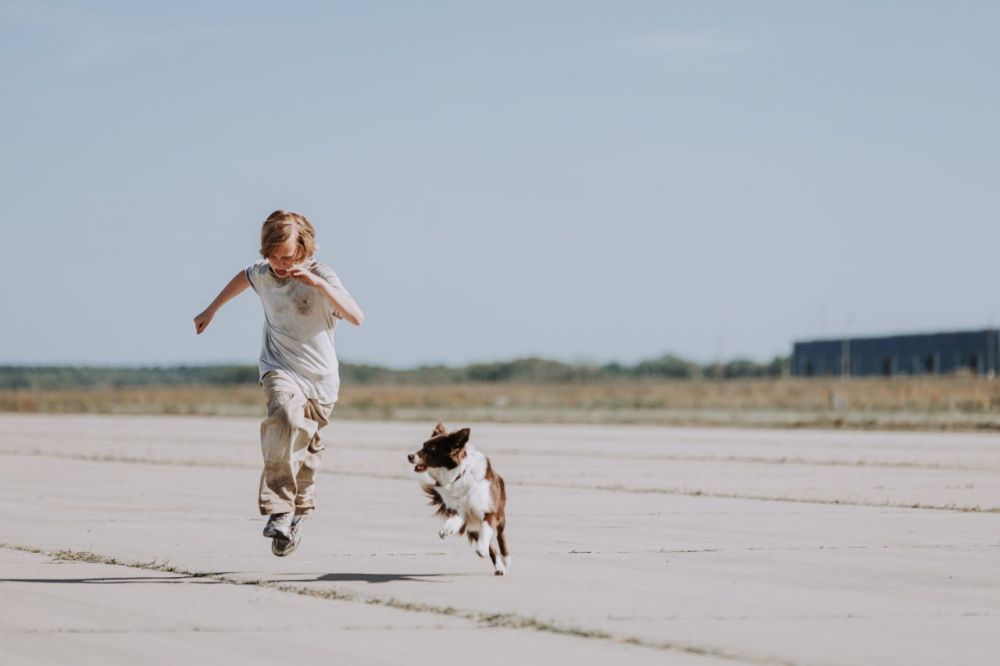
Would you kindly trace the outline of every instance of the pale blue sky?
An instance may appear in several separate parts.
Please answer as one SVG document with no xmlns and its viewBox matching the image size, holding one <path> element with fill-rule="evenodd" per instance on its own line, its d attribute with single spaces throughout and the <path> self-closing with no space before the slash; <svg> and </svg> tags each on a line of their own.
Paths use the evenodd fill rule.
<svg viewBox="0 0 1000 666">
<path fill-rule="evenodd" d="M 397 365 L 503 359 L 535 354 L 561 359 L 629 362 L 670 351 L 699 360 L 786 353 L 798 338 L 1000 325 L 994 286 L 1000 233 L 1000 85 L 1000 2 L 545 2 L 0 2 L 0 123 L 5 285 L 0 292 L 0 363 L 198 363 L 257 360 L 262 314 L 252 291 L 227 305 L 203 336 L 195 337 L 191 320 L 238 270 L 255 260 L 259 223 L 276 207 L 301 211 L 317 226 L 321 251 L 367 312 L 365 326 L 337 329 L 341 359 Z"/>
</svg>

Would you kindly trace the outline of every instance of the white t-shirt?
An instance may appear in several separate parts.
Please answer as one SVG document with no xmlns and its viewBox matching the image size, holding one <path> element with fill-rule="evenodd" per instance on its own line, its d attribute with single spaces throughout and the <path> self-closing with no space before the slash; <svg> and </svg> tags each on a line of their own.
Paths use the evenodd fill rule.
<svg viewBox="0 0 1000 666">
<path fill-rule="evenodd" d="M 319 290 L 293 278 L 280 279 L 271 270 L 267 260 L 260 260 L 244 270 L 250 284 L 261 299 L 265 316 L 262 347 L 259 362 L 261 379 L 270 370 L 282 370 L 288 372 L 302 388 L 306 397 L 322 403 L 335 403 L 339 392 L 339 367 L 334 344 L 334 329 L 341 316 Z M 336 290 L 347 292 L 336 273 L 325 263 L 310 258 L 302 267 L 327 281 Z"/>
</svg>

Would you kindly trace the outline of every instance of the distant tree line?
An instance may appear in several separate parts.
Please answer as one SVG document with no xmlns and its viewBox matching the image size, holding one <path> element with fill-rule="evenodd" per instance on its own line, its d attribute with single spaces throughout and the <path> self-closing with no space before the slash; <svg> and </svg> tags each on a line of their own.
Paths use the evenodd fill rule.
<svg viewBox="0 0 1000 666">
<path fill-rule="evenodd" d="M 702 365 L 669 354 L 630 365 L 611 363 L 602 365 L 574 364 L 539 358 L 526 358 L 500 362 L 471 364 L 463 366 L 428 365 L 410 369 L 396 369 L 375 365 L 342 363 L 341 379 L 348 384 L 442 384 L 518 382 L 523 383 L 577 383 L 611 381 L 709 378 L 714 379 L 776 377 L 785 374 L 788 358 L 780 357 L 763 363 L 745 359 Z M 124 367 L 54 366 L 0 366 L 0 389 L 48 389 L 94 387 L 125 387 L 151 385 L 221 385 L 254 384 L 258 381 L 257 365 L 217 365 L 211 366 Z"/>
</svg>

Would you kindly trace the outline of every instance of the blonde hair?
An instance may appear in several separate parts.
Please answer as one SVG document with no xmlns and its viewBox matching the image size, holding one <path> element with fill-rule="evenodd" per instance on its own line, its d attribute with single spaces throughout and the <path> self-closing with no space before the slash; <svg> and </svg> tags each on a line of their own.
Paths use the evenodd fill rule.
<svg viewBox="0 0 1000 666">
<path fill-rule="evenodd" d="M 305 216 L 294 212 L 278 210 L 270 214 L 262 226 L 260 252 L 261 256 L 266 259 L 274 252 L 276 248 L 290 239 L 294 238 L 298 247 L 298 254 L 301 259 L 309 258 L 314 254 L 316 246 L 315 239 L 315 230 Z"/>
</svg>

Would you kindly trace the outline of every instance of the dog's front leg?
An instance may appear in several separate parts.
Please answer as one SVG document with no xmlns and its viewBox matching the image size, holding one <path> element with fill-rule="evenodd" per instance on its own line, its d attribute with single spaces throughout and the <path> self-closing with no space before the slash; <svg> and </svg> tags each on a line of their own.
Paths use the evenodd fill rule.
<svg viewBox="0 0 1000 666">
<path fill-rule="evenodd" d="M 454 513 L 447 518 L 443 527 L 438 533 L 440 538 L 443 539 L 456 534 L 460 531 L 465 524 L 465 518 L 462 514 Z"/>
</svg>

